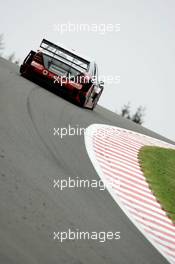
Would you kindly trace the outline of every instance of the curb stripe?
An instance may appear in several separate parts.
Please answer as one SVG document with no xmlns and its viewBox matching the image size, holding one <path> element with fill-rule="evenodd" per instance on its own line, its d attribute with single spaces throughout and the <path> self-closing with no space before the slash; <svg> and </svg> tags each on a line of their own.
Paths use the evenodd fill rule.
<svg viewBox="0 0 175 264">
<path fill-rule="evenodd" d="M 152 192 L 140 168 L 138 157 L 138 154 L 141 147 L 147 145 L 175 149 L 175 146 L 157 139 L 132 131 L 112 126 L 95 124 L 87 127 L 85 134 L 85 145 L 91 161 L 100 177 L 104 182 L 108 191 L 124 212 L 135 225 L 152 244 L 171 264 L 175 264 L 175 226 L 164 211 Z"/>
</svg>

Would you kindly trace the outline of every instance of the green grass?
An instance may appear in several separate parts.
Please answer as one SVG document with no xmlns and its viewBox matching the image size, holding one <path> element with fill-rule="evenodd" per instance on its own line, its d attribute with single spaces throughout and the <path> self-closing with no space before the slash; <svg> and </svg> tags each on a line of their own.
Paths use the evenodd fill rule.
<svg viewBox="0 0 175 264">
<path fill-rule="evenodd" d="M 175 224 L 175 150 L 156 147 L 146 146 L 140 149 L 139 156 L 140 164 L 143 172 L 151 189 L 164 210 L 166 210 L 167 214 L 173 221 Z"/>
</svg>

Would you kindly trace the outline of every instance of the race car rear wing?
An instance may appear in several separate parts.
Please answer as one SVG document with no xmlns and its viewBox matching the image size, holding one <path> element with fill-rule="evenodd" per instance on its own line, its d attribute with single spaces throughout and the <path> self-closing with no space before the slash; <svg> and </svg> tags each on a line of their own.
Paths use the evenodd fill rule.
<svg viewBox="0 0 175 264">
<path fill-rule="evenodd" d="M 77 68 L 77 67 L 82 69 L 83 70 L 87 70 L 89 66 L 90 62 L 83 58 L 77 55 L 72 52 L 61 47 L 45 39 L 43 39 L 40 45 L 40 49 L 41 48 L 47 52 L 47 54 L 51 55 L 52 56 L 56 59 L 60 60 L 61 58 L 61 61 L 66 63 Z"/>
</svg>

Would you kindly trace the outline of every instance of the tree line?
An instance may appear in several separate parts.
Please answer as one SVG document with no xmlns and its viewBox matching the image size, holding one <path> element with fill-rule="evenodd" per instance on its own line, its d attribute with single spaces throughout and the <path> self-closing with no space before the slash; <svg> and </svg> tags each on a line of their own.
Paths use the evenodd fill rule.
<svg viewBox="0 0 175 264">
<path fill-rule="evenodd" d="M 15 54 L 15 52 L 12 52 L 10 55 L 6 56 L 5 57 L 5 58 L 11 62 L 16 64 L 19 65 L 19 59 L 16 59 Z M 5 47 L 4 44 L 5 46 L 4 42 L 4 38 L 3 34 L 0 34 L 0 56 L 3 57 L 4 57 L 3 53 L 3 51 Z"/>
<path fill-rule="evenodd" d="M 120 115 L 125 118 L 130 120 L 138 124 L 142 125 L 143 123 L 143 118 L 145 114 L 145 107 L 141 106 L 137 107 L 136 111 L 133 114 L 131 111 L 131 104 L 129 103 L 124 105 L 122 106 L 124 107 L 122 107 Z"/>
</svg>

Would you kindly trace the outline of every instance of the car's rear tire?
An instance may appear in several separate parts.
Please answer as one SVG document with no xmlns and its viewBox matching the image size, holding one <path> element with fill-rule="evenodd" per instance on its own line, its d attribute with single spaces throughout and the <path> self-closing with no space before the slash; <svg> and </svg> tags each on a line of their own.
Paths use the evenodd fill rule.
<svg viewBox="0 0 175 264">
<path fill-rule="evenodd" d="M 90 94 L 86 97 L 84 94 L 80 93 L 79 97 L 80 101 L 80 106 L 82 107 L 86 107 L 86 103 L 87 104 L 89 100 Z"/>
<path fill-rule="evenodd" d="M 94 109 L 96 106 L 101 95 L 103 91 L 103 87 L 100 92 L 95 98 L 93 102 L 93 104 L 91 110 L 95 110 Z"/>
<path fill-rule="evenodd" d="M 27 66 L 22 64 L 20 67 L 20 72 L 21 76 L 26 77 L 26 78 L 29 77 L 29 73 L 27 68 L 29 68 Z"/>
</svg>

